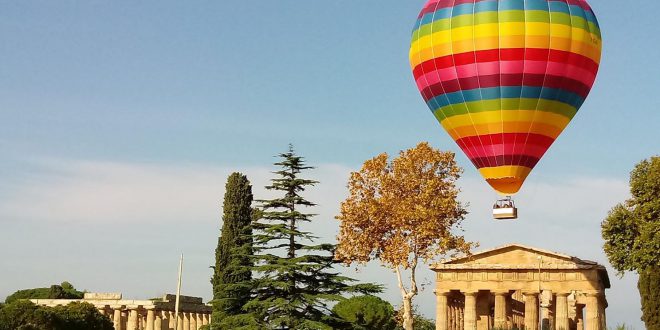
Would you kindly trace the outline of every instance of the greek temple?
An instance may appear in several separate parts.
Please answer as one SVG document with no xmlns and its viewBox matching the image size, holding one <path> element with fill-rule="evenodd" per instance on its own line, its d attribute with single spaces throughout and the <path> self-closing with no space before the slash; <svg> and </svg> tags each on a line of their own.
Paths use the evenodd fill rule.
<svg viewBox="0 0 660 330">
<path fill-rule="evenodd" d="M 177 322 L 177 330 L 197 330 L 202 326 L 210 323 L 211 307 L 203 303 L 202 298 L 186 296 L 180 296 L 179 314 L 178 321 L 175 312 L 175 295 L 168 294 L 161 298 L 149 300 L 124 300 L 121 293 L 85 293 L 84 299 L 31 299 L 34 304 L 53 307 L 60 305 L 66 305 L 72 302 L 83 302 L 92 304 L 104 315 L 108 316 L 113 322 L 115 330 L 174 330 Z"/>
<path fill-rule="evenodd" d="M 436 330 L 537 329 L 574 330 L 606 330 L 605 310 L 607 306 L 605 290 L 611 286 L 605 267 L 597 263 L 562 254 L 516 244 L 505 246 L 480 252 L 468 257 L 461 257 L 443 261 L 431 266 L 436 274 L 435 294 L 437 303 L 436 310 Z"/>
</svg>

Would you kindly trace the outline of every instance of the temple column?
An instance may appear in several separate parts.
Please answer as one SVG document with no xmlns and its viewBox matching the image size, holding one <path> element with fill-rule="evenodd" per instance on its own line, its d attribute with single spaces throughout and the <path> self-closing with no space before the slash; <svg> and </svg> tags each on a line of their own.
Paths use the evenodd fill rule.
<svg viewBox="0 0 660 330">
<path fill-rule="evenodd" d="M 184 316 L 182 312 L 180 312 L 176 315 L 177 319 L 176 324 L 176 328 L 179 330 L 183 330 L 184 328 Z"/>
<path fill-rule="evenodd" d="M 123 330 L 122 327 L 122 322 L 121 307 L 115 307 L 113 313 L 113 325 L 115 330 Z"/>
<path fill-rule="evenodd" d="M 458 318 L 457 315 L 457 309 L 454 303 L 450 307 L 450 313 L 448 323 L 449 321 L 449 326 L 450 330 L 457 330 L 456 327 L 456 323 Z"/>
<path fill-rule="evenodd" d="M 186 312 L 184 312 L 183 315 L 183 330 L 191 330 L 190 323 L 190 313 Z"/>
<path fill-rule="evenodd" d="M 458 313 L 458 317 L 457 326 L 459 330 L 464 330 L 464 323 L 465 309 L 464 305 L 460 307 L 459 308 Z"/>
<path fill-rule="evenodd" d="M 190 329 L 193 330 L 197 330 L 197 320 L 196 313 L 189 313 L 190 323 Z"/>
<path fill-rule="evenodd" d="M 449 314 L 448 309 L 448 298 L 449 292 L 435 292 L 436 296 L 436 330 L 448 330 L 448 318 Z"/>
<path fill-rule="evenodd" d="M 162 313 L 159 311 L 155 311 L 154 328 L 154 330 L 163 330 L 163 322 Z"/>
<path fill-rule="evenodd" d="M 202 323 L 203 325 L 207 325 L 209 324 L 208 319 L 208 314 L 202 314 Z"/>
<path fill-rule="evenodd" d="M 507 295 L 510 293 L 507 291 L 497 291 L 493 292 L 495 296 L 494 319 L 494 327 L 499 329 L 503 329 L 507 328 L 507 303 L 506 305 Z"/>
<path fill-rule="evenodd" d="M 127 325 L 127 330 L 138 330 L 138 314 L 136 309 L 131 309 L 129 313 Z"/>
<path fill-rule="evenodd" d="M 155 330 L 155 321 L 156 319 L 155 312 L 153 309 L 149 309 L 148 311 L 147 309 L 146 320 L 146 330 Z"/>
<path fill-rule="evenodd" d="M 569 330 L 568 300 L 568 293 L 561 292 L 556 294 L 556 300 L 555 328 L 557 330 Z"/>
<path fill-rule="evenodd" d="M 476 311 L 477 303 L 477 298 L 478 292 L 475 291 L 471 292 L 464 292 L 465 297 L 464 318 L 464 330 L 477 330 L 477 315 Z"/>
<path fill-rule="evenodd" d="M 172 311 L 167 311 L 167 318 L 168 326 L 167 330 L 174 330 L 177 323 L 177 321 L 176 314 Z"/>
<path fill-rule="evenodd" d="M 601 309 L 599 297 L 599 293 L 588 293 L 586 301 L 586 330 L 604 330 L 601 323 L 600 312 Z"/>
<path fill-rule="evenodd" d="M 539 323 L 539 316 L 538 312 L 539 306 L 539 302 L 538 297 L 539 293 L 535 292 L 523 292 L 524 298 L 525 311 L 524 318 L 524 325 L 525 329 L 532 330 L 538 329 Z"/>
<path fill-rule="evenodd" d="M 203 322 L 203 314 L 201 313 L 196 313 L 197 325 L 197 327 L 198 329 L 204 325 Z"/>
</svg>

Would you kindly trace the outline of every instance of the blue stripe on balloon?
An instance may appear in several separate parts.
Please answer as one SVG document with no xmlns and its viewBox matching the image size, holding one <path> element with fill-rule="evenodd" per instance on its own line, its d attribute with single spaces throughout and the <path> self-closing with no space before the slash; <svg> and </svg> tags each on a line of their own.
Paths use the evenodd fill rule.
<svg viewBox="0 0 660 330">
<path fill-rule="evenodd" d="M 548 1 L 546 0 L 527 0 L 525 7 L 526 10 L 535 10 L 548 11 L 549 9 Z"/>
<path fill-rule="evenodd" d="M 566 103 L 576 108 L 580 107 L 584 101 L 584 98 L 571 92 L 559 89 L 544 87 L 535 87 L 527 86 L 522 87 L 501 86 L 503 87 L 479 88 L 438 95 L 426 102 L 430 109 L 434 112 L 438 109 L 447 105 L 484 100 L 490 100 L 502 98 L 537 98 Z"/>
<path fill-rule="evenodd" d="M 523 0 L 500 0 L 499 3 L 499 9 L 500 11 L 507 10 L 524 10 L 525 8 L 525 4 Z"/>
</svg>

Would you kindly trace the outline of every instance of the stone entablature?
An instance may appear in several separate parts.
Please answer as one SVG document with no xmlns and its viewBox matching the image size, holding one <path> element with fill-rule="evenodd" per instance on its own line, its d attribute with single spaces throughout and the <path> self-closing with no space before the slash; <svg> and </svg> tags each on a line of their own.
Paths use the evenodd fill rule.
<svg viewBox="0 0 660 330">
<path fill-rule="evenodd" d="M 31 299 L 34 304 L 53 307 L 60 305 L 66 305 L 72 302 L 83 302 L 92 304 L 103 314 L 108 316 L 113 322 L 115 330 L 174 330 L 177 322 L 177 330 L 198 330 L 201 326 L 209 324 L 212 308 L 204 304 L 202 298 L 185 296 L 180 296 L 179 313 L 178 322 L 175 313 L 175 295 L 169 294 L 160 299 L 150 300 L 136 300 L 122 299 L 121 293 L 86 293 L 83 299 Z"/>
<path fill-rule="evenodd" d="M 468 257 L 455 258 L 438 263 L 432 267 L 436 274 L 435 292 L 437 297 L 437 330 L 465 330 L 501 328 L 538 329 L 540 324 L 545 327 L 564 330 L 585 329 L 594 330 L 605 330 L 605 310 L 607 303 L 605 296 L 605 289 L 610 287 L 609 279 L 605 267 L 594 262 L 540 249 L 514 244 L 480 252 Z"/>
</svg>

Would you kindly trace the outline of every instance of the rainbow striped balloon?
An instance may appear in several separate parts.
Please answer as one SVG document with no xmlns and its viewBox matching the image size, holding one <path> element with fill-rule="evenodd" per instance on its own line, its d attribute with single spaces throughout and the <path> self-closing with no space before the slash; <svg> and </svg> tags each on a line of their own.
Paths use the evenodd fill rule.
<svg viewBox="0 0 660 330">
<path fill-rule="evenodd" d="M 424 99 L 437 119 L 477 168 L 489 184 L 500 194 L 509 195 L 517 193 L 530 172 L 580 108 L 592 87 L 599 67 L 602 46 L 599 26 L 591 7 L 583 0 L 429 0 L 418 17 L 412 37 L 410 60 L 417 85 Z"/>
</svg>

